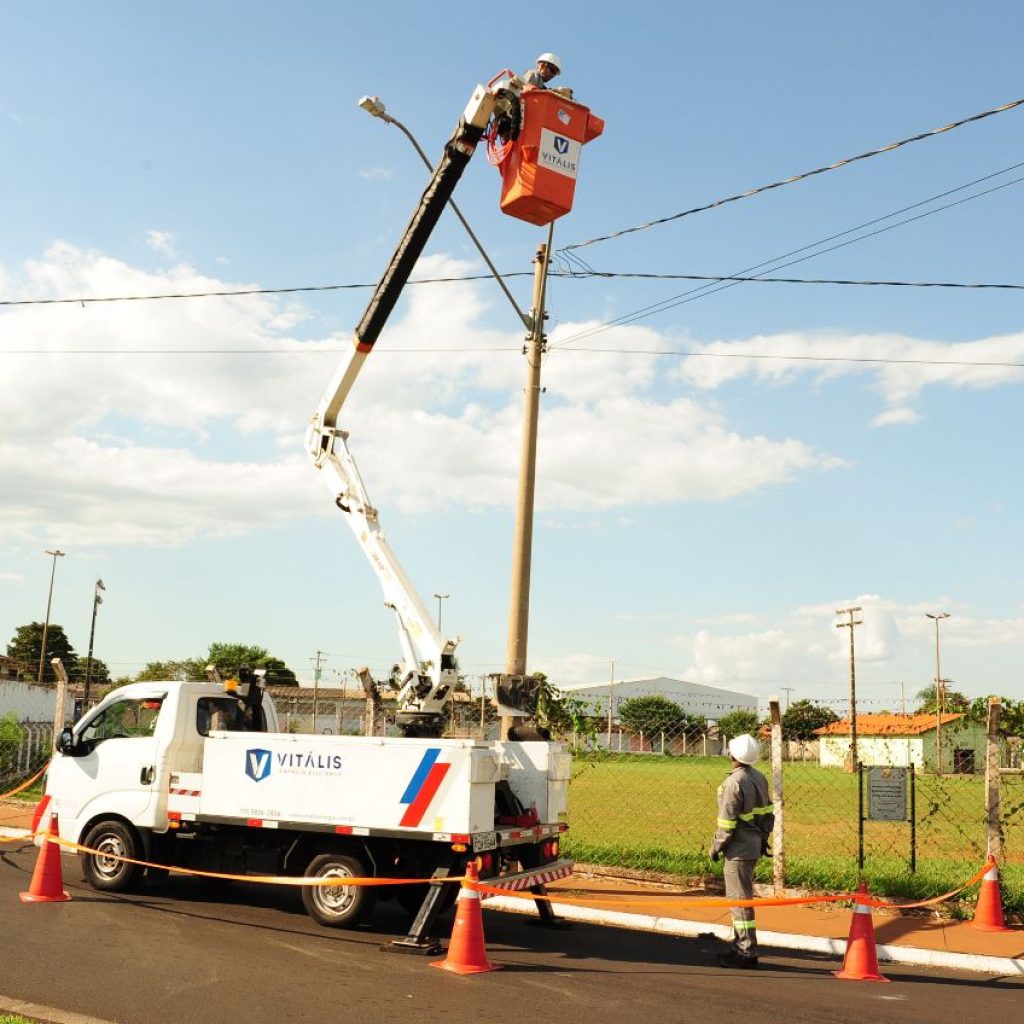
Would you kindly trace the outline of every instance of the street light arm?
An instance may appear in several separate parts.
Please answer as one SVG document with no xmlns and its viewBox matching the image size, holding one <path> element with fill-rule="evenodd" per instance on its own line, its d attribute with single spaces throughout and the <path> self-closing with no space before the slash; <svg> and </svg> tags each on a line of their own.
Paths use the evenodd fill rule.
<svg viewBox="0 0 1024 1024">
<path fill-rule="evenodd" d="M 487 267 L 513 307 L 517 315 L 527 330 L 532 329 L 529 317 L 522 311 L 505 282 L 463 214 L 453 199 L 449 198 L 448 203 L 460 221 Z M 397 128 L 403 133 L 415 149 L 428 170 L 433 171 L 434 167 L 427 155 L 409 129 L 400 121 L 387 113 L 382 102 L 377 97 L 365 98 L 376 102 L 377 106 L 367 105 L 361 100 L 360 105 L 372 115 Z"/>
</svg>

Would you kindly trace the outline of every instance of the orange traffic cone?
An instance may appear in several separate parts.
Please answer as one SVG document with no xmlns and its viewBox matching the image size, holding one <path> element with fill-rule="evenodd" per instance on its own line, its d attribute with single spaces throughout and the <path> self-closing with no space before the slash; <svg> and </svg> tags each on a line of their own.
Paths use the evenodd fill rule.
<svg viewBox="0 0 1024 1024">
<path fill-rule="evenodd" d="M 842 971 L 833 972 L 836 977 L 845 980 L 886 982 L 890 980 L 879 973 L 878 968 L 874 934 L 870 907 L 858 901 L 855 905 Z M 862 881 L 858 889 L 858 896 L 868 896 L 866 884 Z"/>
<path fill-rule="evenodd" d="M 981 885 L 975 914 L 971 923 L 973 927 L 983 931 L 998 932 L 1012 930 L 1005 926 L 998 875 L 998 870 L 995 860 L 990 858 L 988 862 L 988 870 L 984 876 Z"/>
<path fill-rule="evenodd" d="M 491 964 L 487 958 L 482 923 L 482 914 L 479 893 L 470 886 L 479 879 L 475 865 L 471 862 L 467 867 L 467 882 L 462 885 L 456 904 L 456 917 L 445 961 L 431 962 L 433 966 L 459 974 L 469 974 L 482 973 L 501 969 L 500 965 Z"/>
<path fill-rule="evenodd" d="M 51 798 L 48 794 L 44 794 L 36 805 L 31 819 L 30 830 L 32 834 L 34 844 L 40 848 L 47 842 L 43 835 L 38 834 L 40 823 L 48 807 Z"/>
<path fill-rule="evenodd" d="M 63 888 L 61 860 L 61 853 L 59 845 L 51 840 L 59 836 L 57 813 L 50 815 L 48 836 L 44 841 L 38 857 L 28 891 L 20 893 L 20 901 L 25 902 L 50 902 L 67 901 L 72 899 Z"/>
</svg>

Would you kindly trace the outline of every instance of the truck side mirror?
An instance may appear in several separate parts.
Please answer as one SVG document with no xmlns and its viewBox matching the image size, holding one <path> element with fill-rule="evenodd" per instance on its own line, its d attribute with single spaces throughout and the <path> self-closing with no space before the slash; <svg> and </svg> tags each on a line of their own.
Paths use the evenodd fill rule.
<svg viewBox="0 0 1024 1024">
<path fill-rule="evenodd" d="M 60 732 L 56 746 L 58 751 L 64 754 L 73 754 L 74 750 L 74 740 L 72 728 L 65 728 Z"/>
</svg>

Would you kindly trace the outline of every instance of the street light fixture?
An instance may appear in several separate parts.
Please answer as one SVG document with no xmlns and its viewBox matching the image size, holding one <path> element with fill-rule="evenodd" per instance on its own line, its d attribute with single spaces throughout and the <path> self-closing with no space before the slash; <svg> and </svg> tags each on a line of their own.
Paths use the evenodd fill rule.
<svg viewBox="0 0 1024 1024">
<path fill-rule="evenodd" d="M 97 579 L 95 584 L 89 644 L 82 707 L 83 712 L 88 709 L 89 703 L 91 672 L 93 656 L 93 650 L 97 611 L 99 605 L 103 603 L 100 592 L 106 590 L 102 579 Z"/>
<path fill-rule="evenodd" d="M 937 613 L 926 613 L 926 616 L 934 621 L 935 625 L 936 677 L 935 688 L 936 712 L 936 774 L 941 776 L 942 770 L 941 729 L 944 700 L 943 683 L 940 667 L 939 638 L 939 621 L 951 616 L 946 611 Z"/>
<path fill-rule="evenodd" d="M 432 595 L 438 600 L 438 614 L 437 621 L 438 631 L 441 632 L 442 614 L 442 601 L 449 598 L 451 594 L 445 593 L 440 593 L 436 592 Z"/>
<path fill-rule="evenodd" d="M 359 106 L 372 116 L 398 128 L 410 142 L 428 169 L 432 171 L 433 166 L 429 158 L 411 132 L 404 124 L 387 112 L 384 102 L 378 96 L 363 96 L 358 102 Z M 515 310 L 517 315 L 527 329 L 531 328 L 530 320 L 522 311 L 477 237 L 453 199 L 449 198 L 448 203 L 462 224 L 483 260 Z"/>
<path fill-rule="evenodd" d="M 39 684 L 43 684 L 44 666 L 48 629 L 51 607 L 55 573 L 56 561 L 58 557 L 64 557 L 66 553 L 56 549 L 54 550 L 45 550 L 45 554 L 52 557 L 52 565 L 47 604 L 41 643 L 41 648 L 37 678 Z"/>
</svg>

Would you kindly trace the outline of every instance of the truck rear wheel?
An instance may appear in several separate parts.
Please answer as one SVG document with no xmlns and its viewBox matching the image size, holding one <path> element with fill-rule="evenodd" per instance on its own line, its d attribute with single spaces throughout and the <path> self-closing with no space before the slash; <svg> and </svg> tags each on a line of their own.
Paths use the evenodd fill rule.
<svg viewBox="0 0 1024 1024">
<path fill-rule="evenodd" d="M 302 900 L 307 913 L 320 924 L 327 927 L 346 928 L 355 928 L 371 914 L 376 901 L 376 893 L 374 888 L 363 886 L 329 885 L 303 886 Z M 310 878 L 327 879 L 338 879 L 367 877 L 371 872 L 359 858 L 351 855 L 335 853 L 325 853 L 314 857 L 306 869 L 305 876 Z"/>
<path fill-rule="evenodd" d="M 84 845 L 99 852 L 95 854 L 84 854 L 82 869 L 85 879 L 94 889 L 107 892 L 123 892 L 129 890 L 139 881 L 143 869 L 137 865 L 126 862 L 120 858 L 136 859 L 138 855 L 138 843 L 134 831 L 122 821 L 108 820 L 97 823 L 86 835 Z"/>
</svg>

